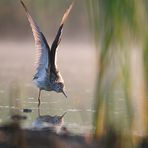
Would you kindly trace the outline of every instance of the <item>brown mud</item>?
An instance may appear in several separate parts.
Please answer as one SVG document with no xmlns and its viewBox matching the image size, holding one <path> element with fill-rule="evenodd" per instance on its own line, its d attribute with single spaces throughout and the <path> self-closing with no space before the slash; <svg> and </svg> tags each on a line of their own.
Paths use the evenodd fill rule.
<svg viewBox="0 0 148 148">
<path fill-rule="evenodd" d="M 58 134 L 51 130 L 52 129 L 46 128 L 41 130 L 27 129 L 22 129 L 19 125 L 18 123 L 12 123 L 10 124 L 1 126 L 0 129 L 0 148 L 77 148 L 120 148 L 120 143 L 118 140 L 118 136 L 113 132 L 109 132 L 111 133 L 107 135 L 94 140 L 94 138 L 90 135 L 75 135 L 69 132 L 67 128 L 65 126 Z M 148 148 L 148 138 L 143 138 L 140 142 L 137 147 L 140 148 Z"/>
</svg>

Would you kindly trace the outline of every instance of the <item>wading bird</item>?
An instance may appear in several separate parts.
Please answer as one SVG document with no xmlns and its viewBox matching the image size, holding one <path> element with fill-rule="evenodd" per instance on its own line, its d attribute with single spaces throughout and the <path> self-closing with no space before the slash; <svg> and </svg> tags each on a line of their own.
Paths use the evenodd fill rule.
<svg viewBox="0 0 148 148">
<path fill-rule="evenodd" d="M 28 11 L 27 7 L 26 6 L 22 0 L 20 1 L 25 10 L 27 17 L 31 27 L 35 42 L 35 46 L 38 52 L 38 60 L 37 65 L 36 72 L 33 78 L 33 81 L 39 89 L 38 100 L 38 108 L 40 105 L 40 100 L 41 90 L 52 91 L 54 91 L 58 93 L 63 93 L 67 98 L 67 96 L 64 91 L 64 81 L 58 69 L 57 70 L 56 57 L 57 48 L 61 40 L 63 28 L 64 23 L 68 16 L 73 6 L 73 3 L 71 4 L 64 14 L 59 28 L 55 38 L 50 48 L 45 37 L 44 36 L 37 24 Z"/>
</svg>

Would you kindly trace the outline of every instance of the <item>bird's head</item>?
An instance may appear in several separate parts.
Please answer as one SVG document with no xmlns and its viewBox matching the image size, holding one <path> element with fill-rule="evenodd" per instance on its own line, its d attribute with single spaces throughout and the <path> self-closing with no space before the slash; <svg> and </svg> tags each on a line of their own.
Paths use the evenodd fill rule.
<svg viewBox="0 0 148 148">
<path fill-rule="evenodd" d="M 52 117 L 51 123 L 54 125 L 60 125 L 62 122 L 63 121 L 59 119 L 58 116 L 53 116 L 55 117 Z"/>
<path fill-rule="evenodd" d="M 53 90 L 57 92 L 58 93 L 63 93 L 66 98 L 67 98 L 67 96 L 65 92 L 64 91 L 64 84 L 60 82 L 56 83 L 53 85 Z"/>
<path fill-rule="evenodd" d="M 59 116 L 53 116 L 52 119 L 52 124 L 56 125 L 60 125 L 64 123 L 64 117 L 67 112 L 66 111 L 63 115 Z"/>
</svg>

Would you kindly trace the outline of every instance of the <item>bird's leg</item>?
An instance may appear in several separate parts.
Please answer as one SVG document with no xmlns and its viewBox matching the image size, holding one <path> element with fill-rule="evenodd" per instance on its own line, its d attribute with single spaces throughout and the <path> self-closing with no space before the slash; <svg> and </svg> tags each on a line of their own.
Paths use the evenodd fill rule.
<svg viewBox="0 0 148 148">
<path fill-rule="evenodd" d="M 38 117 L 40 117 L 40 108 L 38 106 Z"/>
<path fill-rule="evenodd" d="M 39 89 L 38 102 L 38 109 L 40 106 L 40 101 L 41 89 Z"/>
<path fill-rule="evenodd" d="M 38 102 L 38 116 L 40 116 L 40 101 L 41 89 L 39 89 Z"/>
</svg>

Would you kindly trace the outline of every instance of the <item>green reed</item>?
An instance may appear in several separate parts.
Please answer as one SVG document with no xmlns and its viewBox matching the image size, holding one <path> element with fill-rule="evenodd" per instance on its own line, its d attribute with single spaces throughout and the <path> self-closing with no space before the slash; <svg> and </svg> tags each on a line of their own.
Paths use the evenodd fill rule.
<svg viewBox="0 0 148 148">
<path fill-rule="evenodd" d="M 98 62 L 98 72 L 95 102 L 95 106 L 96 112 L 94 116 L 95 136 L 98 137 L 109 133 L 111 128 L 117 133 L 121 135 L 123 142 L 124 137 L 128 137 L 126 141 L 123 145 L 127 147 L 133 146 L 134 139 L 135 135 L 134 133 L 137 129 L 142 131 L 142 135 L 145 133 L 147 116 L 148 111 L 146 112 L 148 102 L 146 99 L 148 94 L 144 93 L 147 91 L 148 87 L 146 84 L 148 84 L 148 56 L 147 31 L 146 26 L 147 20 L 146 9 L 148 5 L 147 1 L 129 0 L 87 0 L 87 5 L 90 23 L 94 36 L 97 50 Z M 136 72 L 136 65 L 140 72 Z M 137 107 L 138 102 L 141 104 Z M 144 44 L 144 50 L 142 49 Z M 142 53 L 144 55 L 143 59 Z"/>
</svg>

